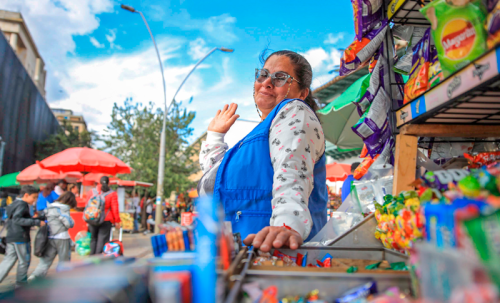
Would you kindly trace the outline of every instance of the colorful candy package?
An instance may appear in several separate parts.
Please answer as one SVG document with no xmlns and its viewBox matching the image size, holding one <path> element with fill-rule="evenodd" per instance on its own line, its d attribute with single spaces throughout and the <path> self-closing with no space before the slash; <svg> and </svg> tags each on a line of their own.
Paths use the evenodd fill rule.
<svg viewBox="0 0 500 303">
<path fill-rule="evenodd" d="M 470 155 L 471 154 L 464 153 L 464 157 L 469 160 L 471 164 L 470 167 L 475 168 L 485 165 L 488 165 L 500 160 L 500 152 L 483 152 L 485 153 L 480 153 L 474 156 Z"/>
<path fill-rule="evenodd" d="M 413 48 L 412 70 L 411 70 L 409 78 L 405 86 L 404 93 L 404 104 L 408 103 L 423 93 L 428 89 L 429 71 L 429 66 L 431 61 L 430 38 L 430 27 L 425 33 L 423 37 Z"/>
<path fill-rule="evenodd" d="M 486 41 L 487 35 L 484 25 L 486 18 L 485 9 L 481 0 L 463 0 L 459 1 L 441 0 L 437 0 L 430 3 L 421 10 L 431 24 L 432 34 L 437 50 L 440 63 L 445 77 L 449 76 L 483 54 L 487 49 Z"/>
<path fill-rule="evenodd" d="M 353 72 L 358 68 L 364 63 L 368 62 L 379 48 L 384 38 L 385 34 L 387 30 L 387 20 L 384 20 L 378 28 L 374 29 L 367 34 L 359 42 L 356 38 L 345 50 L 341 59 L 339 74 L 340 76 L 344 76 L 349 74 Z"/>
<path fill-rule="evenodd" d="M 365 35 L 380 24 L 382 15 L 382 8 L 383 0 L 351 0 L 353 7 L 355 27 L 356 39 L 359 41 L 361 41 Z"/>
<path fill-rule="evenodd" d="M 359 287 L 353 289 L 342 295 L 333 302 L 336 303 L 344 303 L 353 302 L 359 300 L 364 299 L 371 295 L 377 294 L 378 293 L 377 286 L 376 282 L 372 281 L 374 282 L 369 282 Z"/>
<path fill-rule="evenodd" d="M 486 23 L 486 29 L 488 33 L 488 37 L 487 44 L 489 49 L 491 49 L 500 42 L 500 2 L 498 2 L 493 8 L 489 14 L 488 15 Z"/>
</svg>

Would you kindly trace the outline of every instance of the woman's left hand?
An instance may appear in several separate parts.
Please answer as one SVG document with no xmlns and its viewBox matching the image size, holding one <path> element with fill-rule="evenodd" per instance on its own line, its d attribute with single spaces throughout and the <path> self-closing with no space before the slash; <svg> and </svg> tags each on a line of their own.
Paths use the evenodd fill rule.
<svg viewBox="0 0 500 303">
<path fill-rule="evenodd" d="M 291 249 L 297 249 L 303 242 L 302 238 L 299 233 L 292 229 L 288 229 L 284 227 L 276 226 L 269 226 L 264 228 L 256 234 L 251 234 L 243 241 L 245 245 L 252 245 L 256 248 L 264 252 L 269 252 L 273 248 L 280 248 L 283 246 L 287 246 Z"/>
</svg>

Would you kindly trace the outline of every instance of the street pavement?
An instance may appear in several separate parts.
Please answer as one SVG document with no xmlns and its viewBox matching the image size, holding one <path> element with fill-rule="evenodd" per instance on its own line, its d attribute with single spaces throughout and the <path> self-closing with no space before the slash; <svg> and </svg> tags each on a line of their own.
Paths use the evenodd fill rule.
<svg viewBox="0 0 500 303">
<path fill-rule="evenodd" d="M 150 238 L 152 234 L 145 235 L 142 233 L 131 234 L 127 233 L 123 233 L 122 241 L 124 248 L 124 256 L 140 258 L 152 258 L 153 255 Z M 17 263 L 16 263 L 6 278 L 0 285 L 0 292 L 4 292 L 10 290 L 14 287 L 17 269 Z M 39 262 L 39 258 L 32 254 L 30 268 L 29 266 L 28 276 L 34 271 Z M 58 257 L 56 257 L 49 271 L 47 276 L 57 274 L 56 269 L 58 262 Z M 71 261 L 83 260 L 87 256 L 79 256 L 76 252 L 72 252 Z M 33 251 L 33 240 L 36 234 L 36 229 L 31 230 L 32 248 Z M 118 239 L 118 232 L 115 231 L 113 239 Z M 5 255 L 0 255 L 0 263 L 3 259 Z"/>
</svg>

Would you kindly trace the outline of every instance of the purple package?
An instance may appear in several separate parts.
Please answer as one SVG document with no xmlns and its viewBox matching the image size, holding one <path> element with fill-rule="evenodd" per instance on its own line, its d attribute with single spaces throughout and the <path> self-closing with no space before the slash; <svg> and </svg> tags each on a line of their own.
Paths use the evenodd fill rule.
<svg viewBox="0 0 500 303">
<path fill-rule="evenodd" d="M 497 4 L 499 0 L 486 0 L 486 4 L 488 12 L 492 12 L 495 8 L 495 7 Z"/>
<path fill-rule="evenodd" d="M 378 27 L 372 30 L 367 34 L 363 37 L 370 41 L 363 46 L 365 42 L 361 43 L 355 39 L 344 52 L 341 60 L 339 74 L 340 76 L 344 76 L 349 74 L 353 72 L 362 64 L 369 61 L 371 59 L 382 43 L 386 33 L 388 24 L 387 20 L 383 20 Z"/>
<path fill-rule="evenodd" d="M 383 0 L 351 0 L 353 8 L 355 26 L 356 40 L 361 41 L 363 37 L 377 26 L 381 22 L 382 14 L 382 9 Z"/>
<path fill-rule="evenodd" d="M 362 138 L 368 150 L 368 152 L 372 157 L 381 151 L 385 143 L 389 138 L 391 134 L 387 117 L 391 101 L 383 88 L 384 87 L 379 87 L 368 110 L 352 128 L 355 133 Z"/>
</svg>

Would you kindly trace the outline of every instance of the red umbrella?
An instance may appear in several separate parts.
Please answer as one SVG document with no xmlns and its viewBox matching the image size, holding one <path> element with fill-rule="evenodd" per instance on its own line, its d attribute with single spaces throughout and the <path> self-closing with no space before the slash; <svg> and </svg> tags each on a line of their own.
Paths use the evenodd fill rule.
<svg viewBox="0 0 500 303">
<path fill-rule="evenodd" d="M 106 176 L 108 176 L 110 180 L 110 184 L 116 184 L 118 180 L 121 180 L 119 178 L 111 177 L 109 177 L 109 174 L 99 173 L 91 173 L 87 174 L 77 181 L 83 183 L 84 186 L 92 186 L 100 182 L 101 177 Z"/>
<path fill-rule="evenodd" d="M 74 148 L 70 148 L 49 157 L 40 162 L 36 162 L 43 168 L 55 171 L 67 172 L 72 171 L 77 171 L 87 173 L 103 173 L 108 175 L 125 174 L 131 173 L 131 168 L 119 159 L 105 152 L 85 147 L 81 148 L 78 147 Z"/>
<path fill-rule="evenodd" d="M 17 177 L 17 181 L 22 185 L 29 184 L 33 184 L 34 182 L 41 183 L 53 182 L 64 178 L 67 182 L 72 183 L 83 176 L 80 172 L 59 173 L 49 170 L 41 168 L 38 164 L 34 164 L 24 169 Z"/>
<path fill-rule="evenodd" d="M 335 163 L 327 164 L 326 167 L 326 176 L 327 180 L 334 182 L 337 181 L 344 181 L 351 172 L 351 165 L 347 164 L 341 164 L 334 162 Z"/>
</svg>

